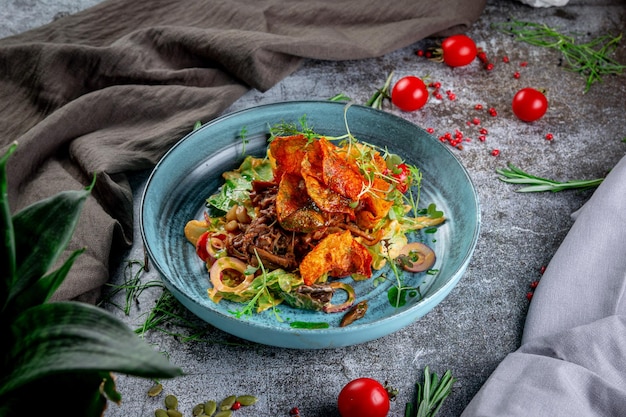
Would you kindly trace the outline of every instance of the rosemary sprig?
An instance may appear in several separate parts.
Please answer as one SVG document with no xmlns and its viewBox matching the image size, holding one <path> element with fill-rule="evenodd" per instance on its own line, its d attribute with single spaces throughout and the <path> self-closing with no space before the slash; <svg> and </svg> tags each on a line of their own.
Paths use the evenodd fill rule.
<svg viewBox="0 0 626 417">
<path fill-rule="evenodd" d="M 615 36 L 607 35 L 600 36 L 586 43 L 577 43 L 575 38 L 564 34 L 544 24 L 513 20 L 505 23 L 497 23 L 493 26 L 501 31 L 515 36 L 519 40 L 537 46 L 555 49 L 561 52 L 567 63 L 567 69 L 586 76 L 586 82 L 585 93 L 589 90 L 592 84 L 602 81 L 602 76 L 610 74 L 621 74 L 626 67 L 608 56 L 616 49 L 622 35 Z"/>
<path fill-rule="evenodd" d="M 424 384 L 416 383 L 416 394 L 415 403 L 409 402 L 406 404 L 404 417 L 435 417 L 445 400 L 451 392 L 452 386 L 456 380 L 451 374 L 451 370 L 445 371 L 440 380 L 435 372 L 431 373 L 427 365 L 424 370 Z"/>
<path fill-rule="evenodd" d="M 603 180 L 603 178 L 588 180 L 572 180 L 565 182 L 561 182 L 532 175 L 509 163 L 508 166 L 509 169 L 496 169 L 496 172 L 500 175 L 499 179 L 504 182 L 515 184 L 523 184 L 528 186 L 515 190 L 518 192 L 538 192 L 549 191 L 556 192 L 564 190 L 577 189 L 587 189 L 597 187 Z"/>
</svg>

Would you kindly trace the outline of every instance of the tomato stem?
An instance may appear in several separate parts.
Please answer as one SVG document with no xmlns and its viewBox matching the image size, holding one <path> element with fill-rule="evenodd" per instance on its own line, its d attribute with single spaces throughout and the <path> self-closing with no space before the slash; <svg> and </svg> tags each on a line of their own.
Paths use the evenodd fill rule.
<svg viewBox="0 0 626 417">
<path fill-rule="evenodd" d="M 374 93 L 366 103 L 365 105 L 374 108 L 378 109 L 382 109 L 384 101 L 390 99 L 389 90 L 393 76 L 393 70 L 388 76 L 383 86 Z"/>
</svg>

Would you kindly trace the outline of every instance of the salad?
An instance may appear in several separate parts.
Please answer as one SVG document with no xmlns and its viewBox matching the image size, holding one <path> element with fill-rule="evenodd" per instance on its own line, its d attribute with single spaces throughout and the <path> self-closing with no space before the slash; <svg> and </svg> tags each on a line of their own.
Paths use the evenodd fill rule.
<svg viewBox="0 0 626 417">
<path fill-rule="evenodd" d="M 420 229 L 436 227 L 445 221 L 445 216 L 432 204 L 425 208 L 418 208 L 421 174 L 418 168 L 404 162 L 399 156 L 356 139 L 350 134 L 340 137 L 322 136 L 308 129 L 287 129 L 283 126 L 272 128 L 265 157 L 246 156 L 237 169 L 223 173 L 224 185 L 206 200 L 204 218 L 188 220 L 184 230 L 186 239 L 193 245 L 198 256 L 206 265 L 211 285 L 207 291 L 211 300 L 217 304 L 223 299 L 243 304 L 237 315 L 251 314 L 273 308 L 282 303 L 298 308 L 334 313 L 352 309 L 357 319 L 366 312 L 366 300 L 356 304 L 357 297 L 348 277 L 356 281 L 371 279 L 374 271 L 389 266 L 397 283 L 389 300 L 396 296 L 396 305 L 400 305 L 409 292 L 415 293 L 416 288 L 402 285 L 402 271 L 428 272 L 435 262 L 435 253 L 422 242 L 409 242 L 409 235 Z M 343 291 L 342 303 L 334 304 L 333 298 L 337 291 Z"/>
</svg>

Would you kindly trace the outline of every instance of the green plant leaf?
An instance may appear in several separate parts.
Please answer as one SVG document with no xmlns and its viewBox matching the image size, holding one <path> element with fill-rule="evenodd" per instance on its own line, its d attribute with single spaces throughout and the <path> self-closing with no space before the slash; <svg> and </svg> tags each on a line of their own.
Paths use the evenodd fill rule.
<svg viewBox="0 0 626 417">
<path fill-rule="evenodd" d="M 84 248 L 74 252 L 59 268 L 35 282 L 30 286 L 28 290 L 15 295 L 12 299 L 6 310 L 6 314 L 12 317 L 17 317 L 20 312 L 37 305 L 45 303 L 52 295 L 64 280 L 72 267 L 76 258 L 84 252 Z"/>
<path fill-rule="evenodd" d="M 401 307 L 406 305 L 406 298 L 409 292 L 408 288 L 399 288 L 396 286 L 392 286 L 394 287 L 389 288 L 387 295 L 389 301 L 391 305 L 397 308 Z"/>
<path fill-rule="evenodd" d="M 435 203 L 431 203 L 427 208 L 427 215 L 431 218 L 440 218 L 444 215 L 443 211 L 437 210 Z"/>
<path fill-rule="evenodd" d="M 5 363 L 5 371 L 0 382 L 0 398 L 9 395 L 14 390 L 31 382 L 51 375 L 109 371 L 149 378 L 171 378 L 182 374 L 182 370 L 172 364 L 132 332 L 124 323 L 108 312 L 92 305 L 75 302 L 55 302 L 33 307 L 23 312 L 11 325 L 12 346 Z"/>
<path fill-rule="evenodd" d="M 18 146 L 14 142 L 0 159 L 0 234 L 2 241 L 2 247 L 0 251 L 0 310 L 4 307 L 7 299 L 10 287 L 15 280 L 16 273 L 15 256 L 15 247 L 13 223 L 8 200 L 8 188 L 6 170 L 6 165 L 10 156 Z"/>
<path fill-rule="evenodd" d="M 102 417 L 107 404 L 107 398 L 115 401 L 109 394 L 109 386 L 114 385 L 113 376 L 107 372 L 84 372 L 86 373 L 62 374 L 52 375 L 48 377 L 39 379 L 22 387 L 18 390 L 12 391 L 10 396 L 3 397 L 0 403 L 0 417 L 21 417 L 30 413 L 24 411 L 31 409 L 33 402 L 33 396 L 35 392 L 38 404 L 47 404 L 60 410 L 63 416 Z"/>
<path fill-rule="evenodd" d="M 9 300 L 30 287 L 49 271 L 67 246 L 74 231 L 84 203 L 90 193 L 93 183 L 84 190 L 64 191 L 28 206 L 13 216 L 13 224 L 15 240 L 17 275 L 16 280 L 11 288 Z"/>
</svg>

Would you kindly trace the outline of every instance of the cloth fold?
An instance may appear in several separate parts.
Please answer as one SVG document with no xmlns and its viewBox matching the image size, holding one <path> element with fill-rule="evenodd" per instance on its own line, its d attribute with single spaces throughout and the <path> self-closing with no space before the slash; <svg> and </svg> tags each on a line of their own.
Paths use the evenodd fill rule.
<svg viewBox="0 0 626 417">
<path fill-rule="evenodd" d="M 623 157 L 581 209 L 574 213 L 575 222 L 549 264 L 534 294 L 526 320 L 521 347 L 502 361 L 464 411 L 461 417 L 522 416 L 546 417 L 595 416 L 626 416 L 626 377 L 623 366 L 626 361 L 626 181 L 626 157 Z"/>
<path fill-rule="evenodd" d="M 412 44 L 428 36 L 441 36 L 466 31 L 484 10 L 485 0 L 444 0 L 436 2 L 354 0 L 339 2 L 328 0 L 286 1 L 274 0 L 213 0 L 205 2 L 190 0 L 108 0 L 85 11 L 22 34 L 0 40 L 0 151 L 16 140 L 19 144 L 8 165 L 9 197 L 13 211 L 58 191 L 85 186 L 96 173 L 96 186 L 80 220 L 69 249 L 87 247 L 54 298 L 95 302 L 99 289 L 108 279 L 108 263 L 112 248 L 132 242 L 132 195 L 126 175 L 153 167 L 162 155 L 199 121 L 204 122 L 216 117 L 252 87 L 264 92 L 299 67 L 303 59 L 340 60 L 372 58 Z"/>
<path fill-rule="evenodd" d="M 505 358 L 464 411 L 462 417 L 507 417 L 528 416 L 538 417 L 605 416 L 623 416 L 626 411 L 626 380 L 623 368 L 626 358 L 626 317 L 614 315 L 582 326 L 530 341 Z"/>
</svg>

